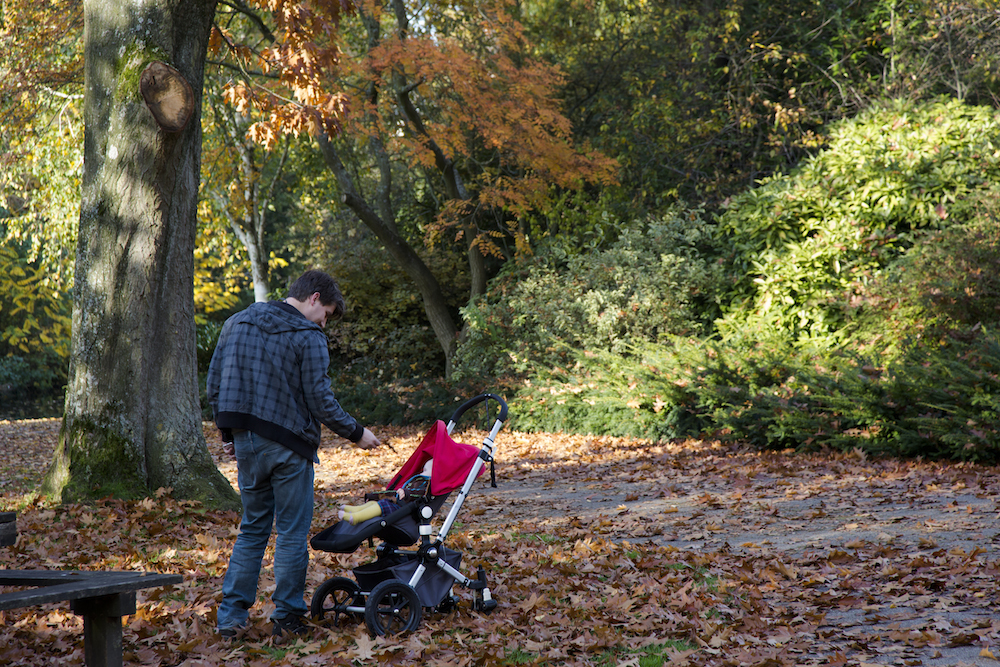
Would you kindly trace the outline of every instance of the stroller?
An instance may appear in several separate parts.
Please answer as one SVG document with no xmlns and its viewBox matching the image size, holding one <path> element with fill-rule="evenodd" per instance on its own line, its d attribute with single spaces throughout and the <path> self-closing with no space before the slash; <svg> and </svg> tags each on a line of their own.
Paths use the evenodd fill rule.
<svg viewBox="0 0 1000 667">
<path fill-rule="evenodd" d="M 353 569 L 354 579 L 340 576 L 327 579 L 315 590 L 311 603 L 311 614 L 318 623 L 330 618 L 335 626 L 342 615 L 362 615 L 372 637 L 412 632 L 420 625 L 423 607 L 445 614 L 455 608 L 459 599 L 451 594 L 455 583 L 474 591 L 473 609 L 485 613 L 491 613 L 497 606 L 490 593 L 484 569 L 480 566 L 475 579 L 467 577 L 459 570 L 462 554 L 443 545 L 474 482 L 490 462 L 492 486 L 496 487 L 493 466 L 494 441 L 507 417 L 507 405 L 498 395 L 485 393 L 468 400 L 457 409 L 447 425 L 439 419 L 387 487 L 388 492 L 398 489 L 433 458 L 426 494 L 402 504 L 389 514 L 353 524 L 347 520 L 341 520 L 320 532 L 309 541 L 312 549 L 334 553 L 353 553 L 365 540 L 374 547 L 374 537 L 379 539 L 376 560 Z M 501 406 L 495 422 L 481 447 L 454 442 L 450 437 L 457 423 L 469 408 L 491 399 Z M 432 519 L 444 504 L 451 492 L 459 488 L 459 493 L 434 540 Z M 366 500 L 378 499 L 384 492 L 365 495 Z M 417 549 L 403 549 L 415 545 L 419 541 Z"/>
</svg>

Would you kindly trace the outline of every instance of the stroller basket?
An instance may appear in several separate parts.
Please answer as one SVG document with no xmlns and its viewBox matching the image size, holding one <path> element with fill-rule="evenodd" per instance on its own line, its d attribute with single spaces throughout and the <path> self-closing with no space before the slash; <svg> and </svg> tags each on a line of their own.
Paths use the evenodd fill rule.
<svg viewBox="0 0 1000 667">
<path fill-rule="evenodd" d="M 357 567 L 352 570 L 356 580 L 363 590 L 371 590 L 384 581 L 395 579 L 402 581 L 409 581 L 420 563 L 418 553 L 397 551 L 390 555 Z M 451 575 L 442 570 L 429 571 L 422 577 L 415 588 L 423 608 L 439 606 L 449 594 L 455 582 Z M 457 570 L 462 561 L 462 553 L 442 547 L 440 558 Z"/>
<path fill-rule="evenodd" d="M 370 633 L 374 636 L 410 632 L 419 625 L 423 607 L 448 612 L 458 600 L 450 594 L 456 584 L 474 591 L 473 609 L 487 614 L 498 606 L 488 588 L 485 571 L 480 566 L 474 579 L 466 576 L 460 570 L 462 554 L 443 545 L 474 482 L 493 461 L 494 441 L 507 417 L 507 404 L 496 394 L 482 394 L 460 405 L 447 425 L 438 419 L 387 487 L 391 493 L 421 471 L 426 481 L 426 494 L 403 504 L 385 516 L 377 516 L 354 525 L 345 519 L 324 529 L 309 541 L 314 549 L 336 553 L 352 553 L 364 542 L 379 538 L 376 561 L 353 568 L 354 579 L 334 576 L 319 586 L 313 595 L 311 611 L 318 623 L 329 617 L 336 625 L 341 615 L 363 614 Z M 470 407 L 491 399 L 499 404 L 499 412 L 491 430 L 480 447 L 454 442 L 450 436 L 458 421 Z M 432 519 L 455 489 L 459 492 L 435 538 Z M 417 545 L 415 550 L 402 548 Z"/>
</svg>

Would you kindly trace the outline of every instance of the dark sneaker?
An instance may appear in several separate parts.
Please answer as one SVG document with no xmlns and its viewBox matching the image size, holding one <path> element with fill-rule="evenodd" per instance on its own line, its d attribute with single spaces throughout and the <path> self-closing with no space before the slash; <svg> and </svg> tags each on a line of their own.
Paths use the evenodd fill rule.
<svg viewBox="0 0 1000 667">
<path fill-rule="evenodd" d="M 218 628 L 218 634 L 223 641 L 230 642 L 235 640 L 240 632 L 246 628 L 240 627 L 227 627 L 225 628 Z"/>
<path fill-rule="evenodd" d="M 273 636 L 283 638 L 289 638 L 300 637 L 308 634 L 309 629 L 303 618 L 299 616 L 289 616 L 279 619 L 272 619 L 273 627 L 272 632 Z"/>
</svg>

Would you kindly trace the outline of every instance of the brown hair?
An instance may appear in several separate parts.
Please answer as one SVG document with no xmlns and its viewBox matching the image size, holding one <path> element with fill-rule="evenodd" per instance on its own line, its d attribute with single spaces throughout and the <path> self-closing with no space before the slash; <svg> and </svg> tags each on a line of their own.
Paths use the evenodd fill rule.
<svg viewBox="0 0 1000 667">
<path fill-rule="evenodd" d="M 302 274 L 289 288 L 288 296 L 300 301 L 305 301 L 314 293 L 319 293 L 320 302 L 325 306 L 335 305 L 336 309 L 332 315 L 335 320 L 343 316 L 346 308 L 345 302 L 338 285 L 334 278 L 321 270 L 309 270 Z"/>
</svg>

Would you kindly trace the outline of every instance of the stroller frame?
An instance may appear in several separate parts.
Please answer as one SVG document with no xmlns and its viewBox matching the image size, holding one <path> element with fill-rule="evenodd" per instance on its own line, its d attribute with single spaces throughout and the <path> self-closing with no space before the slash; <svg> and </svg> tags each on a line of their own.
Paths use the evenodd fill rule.
<svg viewBox="0 0 1000 667">
<path fill-rule="evenodd" d="M 479 566 L 475 578 L 468 577 L 459 570 L 462 553 L 446 548 L 444 544 L 475 481 L 489 462 L 492 468 L 495 440 L 507 417 L 507 405 L 499 395 L 484 393 L 466 401 L 453 414 L 446 426 L 448 438 L 465 412 L 482 401 L 495 400 L 501 410 L 471 464 L 456 498 L 435 537 L 432 519 L 452 491 L 427 499 L 422 497 L 404 504 L 387 516 L 365 521 L 347 539 L 334 536 L 344 522 L 336 523 L 310 540 L 314 549 L 344 553 L 354 552 L 365 539 L 374 546 L 374 536 L 383 539 L 376 549 L 377 560 L 354 569 L 355 579 L 339 576 L 324 581 L 314 592 L 310 608 L 314 620 L 320 622 L 329 617 L 337 626 L 341 615 L 363 615 L 370 634 L 374 637 L 410 632 L 418 628 L 425 606 L 443 614 L 453 610 L 460 599 L 451 594 L 454 584 L 473 591 L 473 610 L 489 614 L 498 606 L 489 589 L 485 570 Z M 419 545 L 415 550 L 390 543 L 395 524 L 416 519 Z M 404 467 L 404 472 L 421 451 L 419 447 Z M 403 475 L 402 470 L 389 485 L 391 489 Z M 413 541 L 404 536 L 401 542 L 412 546 Z"/>
</svg>

